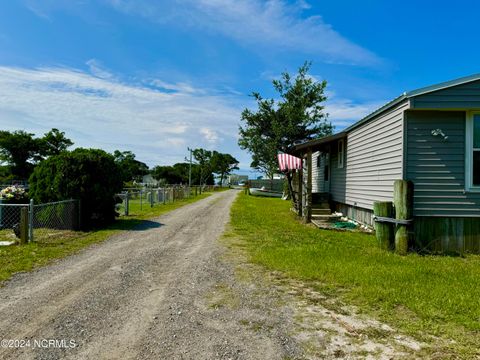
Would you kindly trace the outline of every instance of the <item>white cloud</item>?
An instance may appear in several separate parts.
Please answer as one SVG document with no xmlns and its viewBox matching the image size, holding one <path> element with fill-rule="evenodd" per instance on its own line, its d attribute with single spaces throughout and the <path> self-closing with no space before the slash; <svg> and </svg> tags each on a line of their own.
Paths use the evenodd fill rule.
<svg viewBox="0 0 480 360">
<path fill-rule="evenodd" d="M 112 79 L 114 75 L 104 68 L 100 61 L 99 61 L 95 59 L 91 59 L 86 62 L 86 64 L 89 68 L 90 72 L 95 76 L 99 78 L 106 79 Z"/>
<path fill-rule="evenodd" d="M 302 11 L 309 7 L 308 2 L 301 0 L 296 2 L 292 5 L 283 0 L 161 0 L 154 2 L 143 0 L 105 0 L 118 10 L 126 13 L 143 16 L 159 23 L 194 28 L 226 36 L 263 53 L 267 47 L 270 52 L 286 51 L 297 51 L 302 53 L 321 57 L 324 61 L 350 64 L 367 65 L 378 65 L 382 60 L 372 52 L 352 42 L 334 30 L 332 26 L 324 21 L 321 16 L 302 17 Z"/>
<path fill-rule="evenodd" d="M 200 129 L 200 133 L 202 134 L 204 139 L 210 144 L 215 144 L 218 142 L 219 138 L 218 134 L 213 130 L 205 127 Z"/>
<path fill-rule="evenodd" d="M 239 152 L 236 142 L 238 122 L 242 108 L 235 98 L 207 93 L 200 89 L 178 87 L 175 92 L 164 92 L 144 86 L 124 84 L 113 78 L 100 78 L 80 71 L 64 68 L 26 69 L 22 68 L 0 67 L 0 128 L 8 130 L 24 129 L 40 135 L 53 127 L 61 129 L 74 140 L 76 146 L 89 147 L 98 147 L 110 151 L 117 149 L 134 151 L 140 160 L 146 162 L 150 165 L 171 163 L 184 160 L 184 156 L 187 152 L 186 147 L 209 147 L 215 143 L 222 151 L 234 154 Z"/>
<path fill-rule="evenodd" d="M 327 100 L 325 109 L 328 114 L 330 120 L 335 127 L 335 130 L 338 131 L 356 122 L 385 104 L 385 102 L 356 103 L 348 99 L 344 99 L 333 97 L 331 99 Z"/>
</svg>

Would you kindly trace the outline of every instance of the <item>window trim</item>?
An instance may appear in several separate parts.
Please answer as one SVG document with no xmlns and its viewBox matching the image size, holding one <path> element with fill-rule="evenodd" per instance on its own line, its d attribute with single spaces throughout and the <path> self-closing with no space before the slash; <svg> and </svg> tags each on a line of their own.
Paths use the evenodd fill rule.
<svg viewBox="0 0 480 360">
<path fill-rule="evenodd" d="M 344 139 L 340 139 L 338 140 L 337 153 L 337 167 L 339 168 L 343 168 L 344 166 L 344 160 L 345 146 Z"/>
<path fill-rule="evenodd" d="M 480 111 L 468 111 L 466 116 L 465 139 L 465 191 L 472 192 L 480 192 L 480 185 L 473 185 L 473 154 L 474 150 L 473 146 L 474 132 L 473 120 L 475 115 L 480 115 Z M 480 148 L 477 148 L 479 152 Z"/>
</svg>

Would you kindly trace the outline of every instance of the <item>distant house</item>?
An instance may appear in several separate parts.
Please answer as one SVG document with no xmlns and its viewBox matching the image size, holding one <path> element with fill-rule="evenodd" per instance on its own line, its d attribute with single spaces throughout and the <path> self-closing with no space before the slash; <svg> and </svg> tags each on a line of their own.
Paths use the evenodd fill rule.
<svg viewBox="0 0 480 360">
<path fill-rule="evenodd" d="M 247 180 L 248 182 L 248 175 L 231 174 L 227 176 L 226 183 L 225 185 L 238 185 L 238 184 L 243 182 L 244 184 Z"/>
<path fill-rule="evenodd" d="M 158 186 L 159 182 L 150 174 L 149 174 L 142 176 L 142 184 L 148 186 Z"/>
<path fill-rule="evenodd" d="M 313 161 L 305 167 L 311 169 L 313 201 L 327 197 L 333 210 L 337 210 L 360 222 L 372 225 L 373 201 L 391 201 L 393 197 L 393 182 L 397 179 L 411 180 L 414 184 L 414 227 L 416 235 L 421 235 L 421 243 L 441 250 L 467 250 L 480 253 L 480 74 L 471 76 L 411 91 L 403 94 L 341 132 L 296 146 L 294 153 L 306 159 L 309 152 Z"/>
</svg>

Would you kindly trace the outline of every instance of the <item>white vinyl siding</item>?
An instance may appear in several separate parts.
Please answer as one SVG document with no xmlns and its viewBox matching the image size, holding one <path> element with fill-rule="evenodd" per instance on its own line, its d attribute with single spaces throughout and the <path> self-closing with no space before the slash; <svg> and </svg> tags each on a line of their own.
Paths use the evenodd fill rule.
<svg viewBox="0 0 480 360">
<path fill-rule="evenodd" d="M 325 159 L 319 151 L 312 153 L 312 192 L 317 193 L 324 192 L 324 173 Z"/>
<path fill-rule="evenodd" d="M 395 180 L 402 179 L 403 173 L 403 120 L 404 112 L 410 104 L 405 101 L 365 124 L 349 131 L 346 143 L 345 186 L 345 203 L 351 205 L 372 210 L 374 201 L 393 201 L 393 184 Z"/>
</svg>

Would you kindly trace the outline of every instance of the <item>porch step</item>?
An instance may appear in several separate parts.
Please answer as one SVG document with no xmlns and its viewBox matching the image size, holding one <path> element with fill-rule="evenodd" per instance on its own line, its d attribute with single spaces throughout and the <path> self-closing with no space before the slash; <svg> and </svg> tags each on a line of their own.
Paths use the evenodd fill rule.
<svg viewBox="0 0 480 360">
<path fill-rule="evenodd" d="M 324 223 L 340 221 L 341 217 L 342 216 L 332 215 L 317 215 L 312 214 L 312 222 L 317 222 Z"/>
<path fill-rule="evenodd" d="M 312 215 L 331 215 L 331 211 L 330 208 L 312 208 Z"/>
<path fill-rule="evenodd" d="M 312 204 L 312 209 L 330 209 L 330 204 L 327 202 L 324 202 L 320 203 Z"/>
</svg>

